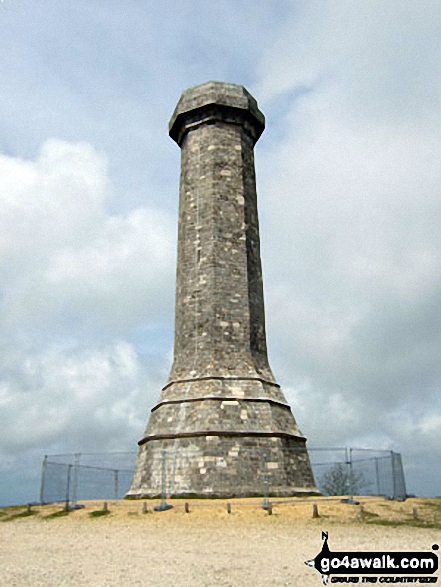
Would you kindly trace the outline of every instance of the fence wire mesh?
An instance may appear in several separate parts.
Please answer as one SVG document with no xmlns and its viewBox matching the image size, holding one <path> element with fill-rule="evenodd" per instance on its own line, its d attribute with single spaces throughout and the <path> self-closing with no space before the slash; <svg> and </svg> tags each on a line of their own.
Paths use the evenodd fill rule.
<svg viewBox="0 0 441 587">
<path fill-rule="evenodd" d="M 133 452 L 108 453 L 76 453 L 60 455 L 47 455 L 43 458 L 40 494 L 40 503 L 64 502 L 75 506 L 78 500 L 107 499 L 121 499 L 129 492 L 133 478 L 137 453 Z M 393 451 L 350 448 L 309 448 L 308 453 L 316 485 L 320 492 L 325 495 L 351 496 L 356 495 L 382 496 L 394 499 L 406 499 L 406 488 L 401 455 Z M 256 472 L 253 494 L 267 498 L 278 493 L 274 483 L 276 469 L 285 463 L 276 463 L 266 451 L 250 450 L 243 456 L 233 455 L 236 460 L 236 467 L 229 466 L 231 454 L 202 457 L 199 452 L 190 449 L 178 452 L 171 449 L 161 451 L 156 470 L 158 490 L 157 495 L 163 499 L 174 495 L 183 469 L 198 465 L 200 473 L 215 475 L 217 494 L 222 495 L 224 487 L 231 487 L 231 475 L 236 475 L 240 464 L 240 458 L 246 458 Z M 293 464 L 297 455 L 289 454 L 284 457 Z"/>
</svg>

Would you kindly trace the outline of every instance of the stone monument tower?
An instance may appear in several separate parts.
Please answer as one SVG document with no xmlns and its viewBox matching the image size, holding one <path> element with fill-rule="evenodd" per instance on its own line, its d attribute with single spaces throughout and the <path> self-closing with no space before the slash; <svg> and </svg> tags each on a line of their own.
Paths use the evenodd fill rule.
<svg viewBox="0 0 441 587">
<path fill-rule="evenodd" d="M 144 438 L 140 442 L 136 469 L 129 497 L 157 496 L 166 477 L 168 492 L 175 495 L 240 496 L 262 494 L 264 484 L 271 494 L 286 495 L 317 491 L 303 437 L 269 365 L 267 355 L 253 148 L 264 129 L 264 118 L 254 98 L 239 84 L 208 82 L 184 91 L 171 118 L 169 135 L 181 148 L 181 169 L 175 323 L 174 359 L 169 378 L 158 402 L 152 410 Z"/>
</svg>

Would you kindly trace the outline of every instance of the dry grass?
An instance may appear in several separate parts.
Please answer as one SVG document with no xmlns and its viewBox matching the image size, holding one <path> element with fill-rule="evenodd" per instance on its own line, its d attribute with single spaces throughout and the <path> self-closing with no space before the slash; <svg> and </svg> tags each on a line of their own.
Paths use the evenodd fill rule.
<svg viewBox="0 0 441 587">
<path fill-rule="evenodd" d="M 275 498 L 271 500 L 273 518 L 282 518 L 290 523 L 303 523 L 311 519 L 311 523 L 362 524 L 382 524 L 395 526 L 424 527 L 441 529 L 441 498 L 412 498 L 402 502 L 389 501 L 382 498 L 361 496 L 355 498 L 361 505 L 343 504 L 340 498 L 302 498 L 285 501 Z M 161 519 L 176 520 L 184 515 L 196 518 L 202 523 L 216 523 L 229 515 L 249 524 L 268 516 L 268 512 L 262 508 L 262 498 L 248 498 L 244 499 L 207 500 L 203 499 L 169 499 L 166 501 L 174 507 L 166 512 L 156 512 L 153 508 L 159 504 L 159 500 L 129 500 L 107 501 L 109 510 L 108 518 L 114 520 L 121 520 L 128 516 L 132 518 L 145 515 L 143 504 L 147 505 L 148 514 L 152 514 Z M 73 519 L 80 519 L 100 516 L 104 501 L 95 500 L 80 502 L 84 508 L 68 512 L 64 511 L 64 504 L 51 504 L 43 506 L 32 506 L 31 512 L 27 512 L 27 506 L 15 506 L 7 508 L 0 508 L 0 522 L 11 521 L 32 515 L 36 519 L 51 519 L 62 517 Z M 313 504 L 318 506 L 319 518 L 315 522 L 312 518 Z M 227 513 L 227 504 L 230 504 L 231 514 Z M 189 508 L 189 515 L 185 511 L 186 502 Z"/>
</svg>

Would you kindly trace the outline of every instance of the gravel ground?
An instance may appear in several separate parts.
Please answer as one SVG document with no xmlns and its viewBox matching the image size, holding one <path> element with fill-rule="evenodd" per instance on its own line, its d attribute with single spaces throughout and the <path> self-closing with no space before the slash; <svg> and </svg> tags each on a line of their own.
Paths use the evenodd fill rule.
<svg viewBox="0 0 441 587">
<path fill-rule="evenodd" d="M 67 586 L 110 587 L 140 586 L 147 587 L 282 587 L 287 586 L 318 587 L 322 584 L 319 573 L 303 564 L 321 550 L 321 530 L 329 531 L 330 550 L 376 550 L 395 551 L 430 550 L 434 543 L 441 544 L 441 529 L 406 526 L 382 526 L 371 523 L 377 513 L 385 521 L 411 519 L 413 503 L 394 504 L 378 500 L 365 503 L 365 520 L 359 520 L 359 507 L 330 502 L 319 502 L 320 519 L 312 519 L 312 503 L 306 503 L 275 506 L 271 517 L 256 503 L 252 505 L 233 503 L 230 515 L 224 502 L 209 507 L 200 502 L 191 502 L 189 515 L 184 512 L 184 504 L 178 501 L 171 511 L 142 514 L 140 502 L 109 502 L 110 515 L 92 518 L 89 513 L 102 508 L 102 504 L 88 502 L 85 509 L 57 518 L 47 518 L 50 513 L 61 510 L 59 505 L 35 509 L 36 515 L 12 519 L 0 524 L 0 586 L 53 587 Z"/>
</svg>

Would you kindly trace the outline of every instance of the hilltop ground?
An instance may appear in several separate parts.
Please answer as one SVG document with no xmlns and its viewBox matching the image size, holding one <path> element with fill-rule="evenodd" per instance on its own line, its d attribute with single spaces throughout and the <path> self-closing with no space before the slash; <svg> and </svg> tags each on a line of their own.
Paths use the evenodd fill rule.
<svg viewBox="0 0 441 587">
<path fill-rule="evenodd" d="M 413 498 L 401 503 L 381 499 L 360 497 L 360 505 L 343 504 L 337 499 L 313 498 L 283 504 L 273 500 L 272 516 L 262 508 L 262 500 L 188 500 L 190 512 L 186 514 L 184 500 L 169 500 L 174 509 L 163 512 L 152 511 L 158 501 L 147 502 L 149 513 L 143 513 L 143 501 L 108 501 L 109 513 L 102 513 L 103 502 L 83 502 L 86 508 L 68 513 L 62 511 L 62 505 L 33 506 L 28 513 L 26 506 L 0 509 L 0 586 L 17 587 L 58 587 L 62 586 L 115 587 L 135 586 L 152 587 L 281 587 L 289 586 L 318 587 L 322 584 L 319 572 L 306 566 L 303 561 L 313 558 L 321 549 L 321 531 L 328 531 L 330 550 L 375 551 L 431 551 L 433 543 L 441 544 L 441 498 L 431 499 Z M 312 518 L 313 504 L 318 504 L 319 518 Z M 231 504 L 231 514 L 227 510 L 227 503 Z"/>
</svg>

